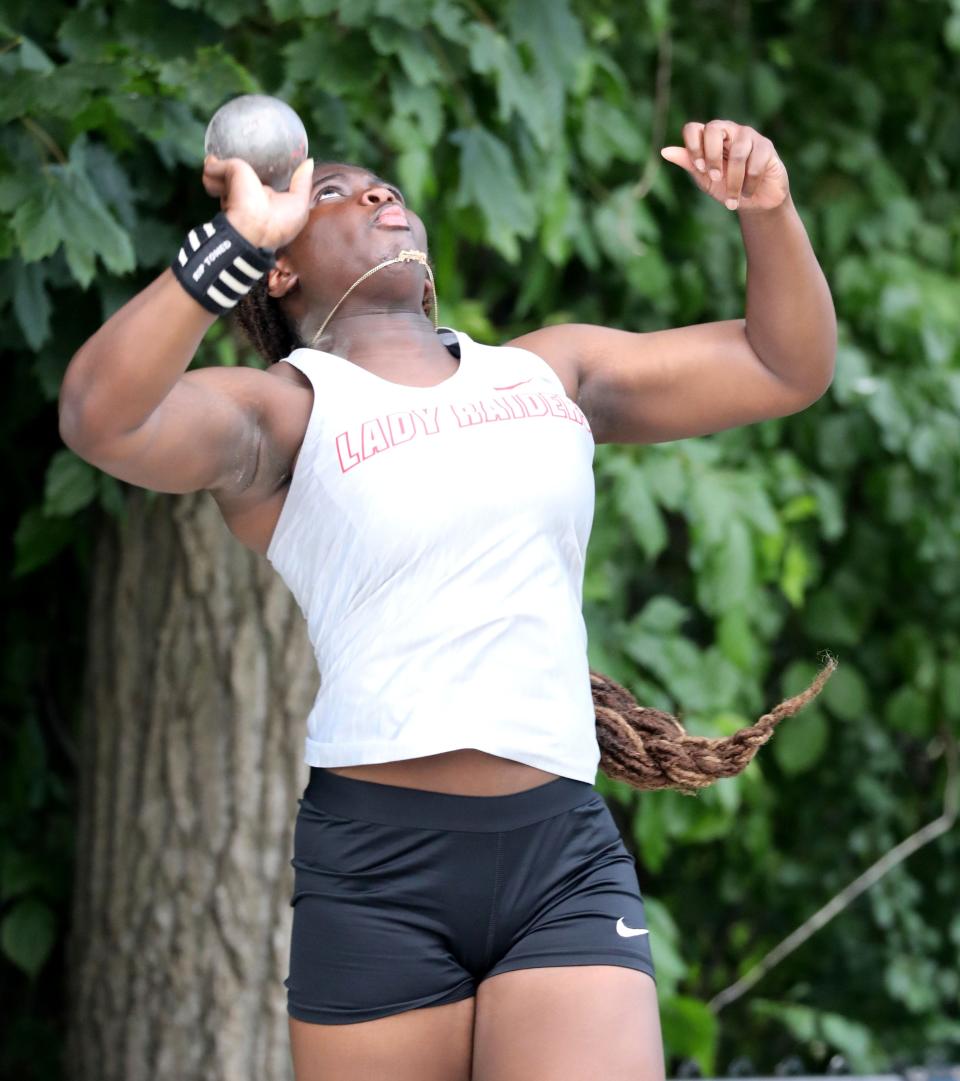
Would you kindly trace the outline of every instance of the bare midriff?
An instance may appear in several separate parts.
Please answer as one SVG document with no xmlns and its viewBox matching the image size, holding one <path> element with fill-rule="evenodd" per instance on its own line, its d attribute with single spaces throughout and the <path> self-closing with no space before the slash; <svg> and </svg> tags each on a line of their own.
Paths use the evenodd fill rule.
<svg viewBox="0 0 960 1081">
<path fill-rule="evenodd" d="M 539 786 L 557 778 L 556 774 L 513 760 L 500 757 L 472 748 L 465 748 L 439 754 L 399 761 L 340 767 L 324 767 L 331 772 L 358 779 L 379 783 L 453 794 L 486 796 L 510 794 Z"/>
</svg>

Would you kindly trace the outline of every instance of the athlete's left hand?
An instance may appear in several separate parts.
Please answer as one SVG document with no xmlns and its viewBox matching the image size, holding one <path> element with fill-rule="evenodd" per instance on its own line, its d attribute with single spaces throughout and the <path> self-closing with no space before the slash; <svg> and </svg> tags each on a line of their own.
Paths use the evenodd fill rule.
<svg viewBox="0 0 960 1081">
<path fill-rule="evenodd" d="M 786 200 L 789 194 L 789 182 L 785 167 L 779 158 L 771 141 L 752 128 L 728 120 L 716 119 L 707 123 L 689 122 L 683 126 L 684 147 L 668 146 L 660 150 L 664 158 L 689 172 L 700 189 L 730 209 L 757 210 L 772 210 Z"/>
</svg>

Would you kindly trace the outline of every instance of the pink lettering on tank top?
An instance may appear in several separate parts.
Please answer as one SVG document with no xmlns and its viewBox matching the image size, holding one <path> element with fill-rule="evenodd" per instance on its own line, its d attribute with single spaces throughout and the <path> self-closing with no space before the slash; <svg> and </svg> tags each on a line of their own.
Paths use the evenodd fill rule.
<svg viewBox="0 0 960 1081">
<path fill-rule="evenodd" d="M 577 405 L 560 393 L 522 392 L 514 394 L 450 403 L 444 408 L 437 406 L 398 411 L 365 420 L 335 436 L 335 446 L 342 474 L 377 455 L 425 436 L 446 435 L 486 424 L 519 420 L 540 420 L 553 417 L 567 420 L 591 431 L 587 417 Z"/>
</svg>

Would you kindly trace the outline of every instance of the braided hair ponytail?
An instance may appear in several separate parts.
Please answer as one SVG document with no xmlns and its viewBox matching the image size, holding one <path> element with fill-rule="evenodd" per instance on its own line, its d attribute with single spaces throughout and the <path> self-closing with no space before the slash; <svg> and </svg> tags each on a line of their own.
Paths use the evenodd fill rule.
<svg viewBox="0 0 960 1081">
<path fill-rule="evenodd" d="M 601 752 L 600 769 L 608 778 L 620 780 L 635 788 L 645 790 L 671 788 L 690 793 L 743 771 L 783 718 L 792 716 L 816 696 L 838 664 L 828 653 L 826 663 L 806 689 L 780 703 L 754 723 L 725 738 L 689 735 L 675 715 L 639 704 L 626 688 L 600 673 L 590 670 L 598 742 Z M 260 282 L 234 308 L 239 325 L 255 350 L 269 363 L 277 362 L 304 343 L 278 303 L 268 295 L 265 283 Z"/>
<path fill-rule="evenodd" d="M 629 691 L 612 680 L 591 670 L 590 674 L 601 757 L 600 769 L 607 776 L 643 790 L 674 788 L 690 794 L 720 778 L 738 774 L 749 764 L 761 746 L 769 740 L 780 720 L 794 714 L 816 696 L 837 666 L 837 661 L 829 655 L 826 664 L 804 691 L 780 703 L 754 723 L 727 737 L 709 737 L 689 735 L 676 717 L 663 711 L 639 705 Z"/>
</svg>

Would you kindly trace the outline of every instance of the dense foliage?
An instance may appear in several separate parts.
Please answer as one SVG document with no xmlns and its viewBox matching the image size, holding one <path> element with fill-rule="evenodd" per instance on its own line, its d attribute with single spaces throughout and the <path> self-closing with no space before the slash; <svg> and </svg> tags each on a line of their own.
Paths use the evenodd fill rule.
<svg viewBox="0 0 960 1081">
<path fill-rule="evenodd" d="M 88 550 L 103 515 L 123 513 L 124 487 L 80 461 L 57 440 L 55 395 L 68 357 L 101 320 L 167 265 L 185 229 L 210 215 L 198 178 L 205 121 L 227 96 L 260 89 L 286 98 L 306 120 L 314 154 L 360 162 L 396 177 L 429 224 L 443 320 L 490 342 L 543 323 L 576 319 L 639 331 L 742 315 L 744 263 L 736 219 L 657 156 L 686 120 L 728 116 L 769 134 L 788 167 L 793 193 L 833 288 L 842 331 L 835 382 L 819 403 L 792 417 L 667 445 L 598 448 L 598 508 L 584 593 L 593 662 L 653 705 L 680 711 L 693 731 L 725 734 L 808 682 L 825 647 L 841 662 L 819 701 L 786 724 L 747 772 L 693 798 L 599 782 L 635 848 L 649 909 L 667 1048 L 711 1072 L 741 1055 L 760 1071 L 795 1053 L 816 1071 L 838 1050 L 860 1070 L 960 1054 L 960 863 L 956 833 L 948 833 L 899 866 L 719 1015 L 706 1004 L 859 872 L 942 809 L 948 732 L 960 729 L 960 8 L 959 0 L 673 0 L 181 0 L 131 3 L 6 0 L 0 34 L 0 321 L 7 354 L 1 445 L 10 470 L 3 515 L 14 538 L 4 590 L 0 738 L 0 927 L 7 1036 L 0 1073 L 53 1079 L 63 1021 L 62 954 L 73 858 L 72 815 Z M 216 327 L 196 364 L 253 362 L 224 325 Z"/>
</svg>

